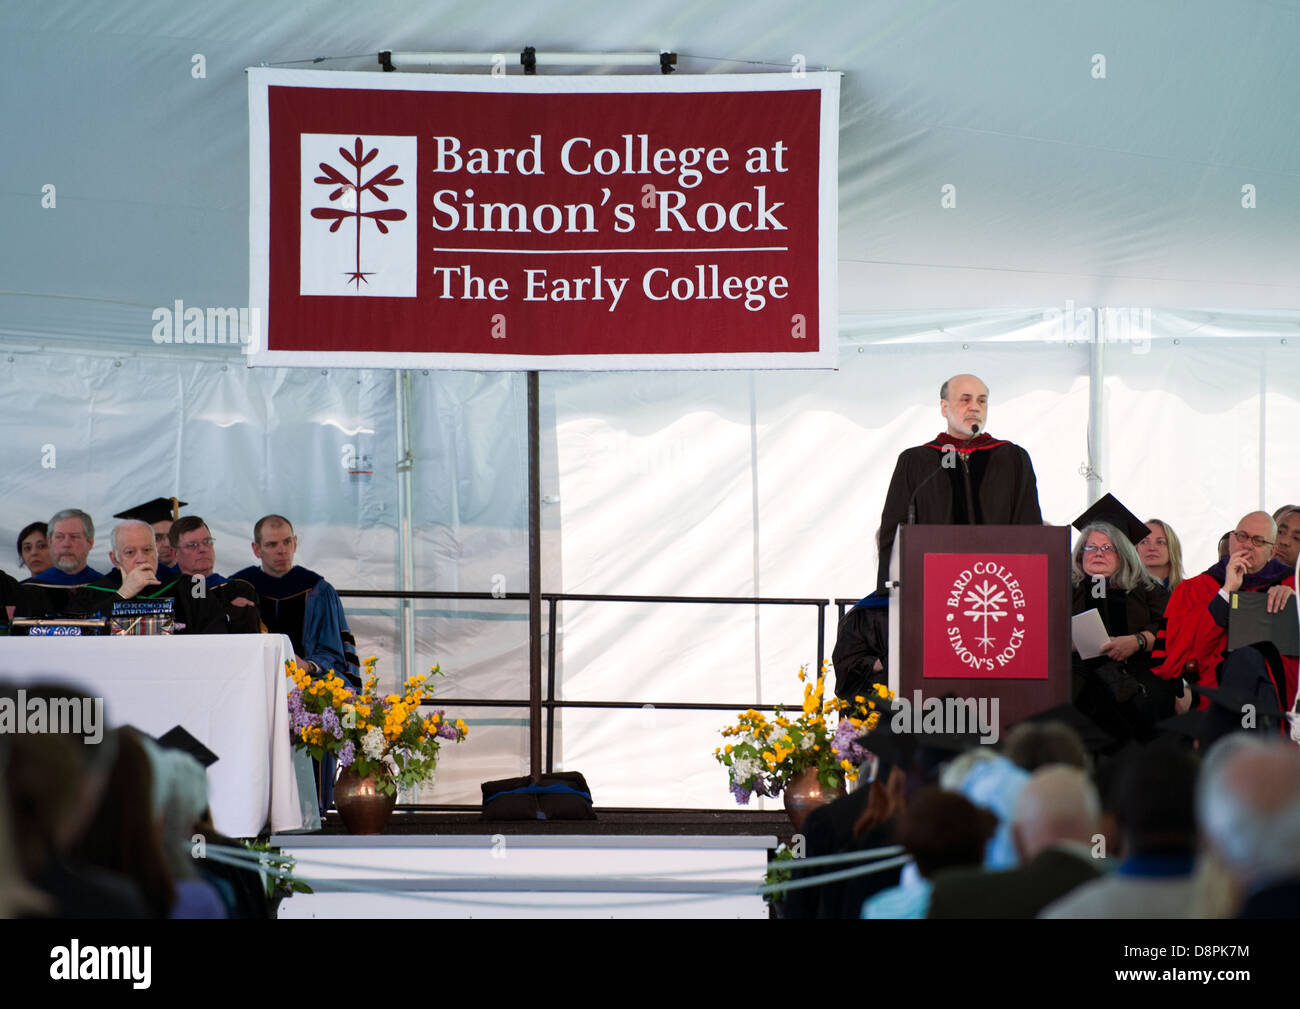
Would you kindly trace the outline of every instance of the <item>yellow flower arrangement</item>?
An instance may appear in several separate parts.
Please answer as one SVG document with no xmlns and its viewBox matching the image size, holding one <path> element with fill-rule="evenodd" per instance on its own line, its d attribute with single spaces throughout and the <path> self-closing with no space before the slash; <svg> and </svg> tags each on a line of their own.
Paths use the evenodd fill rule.
<svg viewBox="0 0 1300 1009">
<path fill-rule="evenodd" d="M 319 760 L 327 753 L 336 753 L 341 769 L 355 764 L 357 772 L 364 777 L 377 772 L 379 787 L 391 793 L 399 786 L 410 787 L 433 776 L 442 740 L 461 742 L 469 735 L 464 720 L 449 721 L 440 709 L 425 714 L 421 709 L 433 694 L 429 673 L 408 678 L 401 692 L 378 696 L 377 658 L 372 656 L 363 663 L 365 678 L 361 694 L 350 689 L 343 678 L 332 672 L 315 679 L 294 661 L 286 662 L 286 674 L 293 683 L 289 699 L 293 743 Z M 441 675 L 441 667 L 433 666 L 430 675 Z"/>
<path fill-rule="evenodd" d="M 806 667 L 801 667 L 798 676 L 804 687 L 800 716 L 792 720 L 786 716 L 784 707 L 778 705 L 771 720 L 753 708 L 740 713 L 734 725 L 722 728 L 721 735 L 732 742 L 715 751 L 715 759 L 728 767 L 731 791 L 742 805 L 754 794 L 774 796 L 782 792 L 792 778 L 810 768 L 815 768 L 823 788 L 834 788 L 857 778 L 857 768 L 867 754 L 856 739 L 875 728 L 882 714 L 876 704 L 885 704 L 894 695 L 883 685 L 875 685 L 869 695 L 857 695 L 852 702 L 835 697 L 824 699 L 825 683 L 831 663 L 825 661 L 818 675 L 810 680 Z"/>
</svg>

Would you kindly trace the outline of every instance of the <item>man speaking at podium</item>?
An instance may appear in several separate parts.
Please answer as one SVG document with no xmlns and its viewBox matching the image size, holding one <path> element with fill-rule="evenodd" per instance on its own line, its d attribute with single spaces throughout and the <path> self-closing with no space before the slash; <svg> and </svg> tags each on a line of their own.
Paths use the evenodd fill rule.
<svg viewBox="0 0 1300 1009">
<path fill-rule="evenodd" d="M 940 408 L 948 429 L 927 444 L 905 450 L 899 456 L 885 501 L 879 535 L 878 589 L 886 588 L 893 544 L 899 524 L 939 524 L 1040 525 L 1042 521 L 1033 467 L 1026 450 L 1010 442 L 996 439 L 984 432 L 988 406 L 988 387 L 975 375 L 961 374 L 942 383 Z"/>
</svg>

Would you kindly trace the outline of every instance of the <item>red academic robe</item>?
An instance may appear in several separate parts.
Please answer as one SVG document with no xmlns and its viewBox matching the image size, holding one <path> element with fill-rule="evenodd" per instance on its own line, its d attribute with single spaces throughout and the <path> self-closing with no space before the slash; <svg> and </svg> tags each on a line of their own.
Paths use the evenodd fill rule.
<svg viewBox="0 0 1300 1009">
<path fill-rule="evenodd" d="M 1158 641 L 1153 653 L 1153 660 L 1161 659 L 1163 646 L 1163 662 L 1153 666 L 1152 671 L 1164 679 L 1180 678 L 1185 662 L 1196 658 L 1199 666 L 1198 685 L 1212 688 L 1218 687 L 1219 673 L 1227 646 L 1227 630 L 1219 625 L 1210 613 L 1210 604 L 1223 586 L 1213 575 L 1207 572 L 1181 582 L 1173 592 L 1165 611 L 1165 629 L 1162 642 Z M 1294 705 L 1298 683 L 1297 659 L 1283 656 L 1282 663 L 1286 679 L 1287 707 Z M 1209 698 L 1201 697 L 1198 704 L 1200 710 L 1209 709 Z M 1271 586 L 1265 585 L 1253 590 L 1243 588 L 1239 591 L 1266 591 Z"/>
</svg>

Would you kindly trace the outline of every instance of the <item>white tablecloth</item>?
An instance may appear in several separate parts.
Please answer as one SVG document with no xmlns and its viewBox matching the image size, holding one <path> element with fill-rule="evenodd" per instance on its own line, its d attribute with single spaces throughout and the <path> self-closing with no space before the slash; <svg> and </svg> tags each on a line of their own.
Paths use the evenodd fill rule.
<svg viewBox="0 0 1300 1009">
<path fill-rule="evenodd" d="M 210 803 L 215 827 L 231 837 L 257 836 L 268 819 L 274 832 L 303 827 L 289 733 L 285 660 L 293 655 L 291 642 L 283 635 L 241 635 L 0 638 L 0 679 L 23 682 L 39 680 L 64 682 L 103 699 L 108 726 L 130 724 L 156 737 L 179 724 L 215 753 L 220 759 L 208 769 Z"/>
</svg>

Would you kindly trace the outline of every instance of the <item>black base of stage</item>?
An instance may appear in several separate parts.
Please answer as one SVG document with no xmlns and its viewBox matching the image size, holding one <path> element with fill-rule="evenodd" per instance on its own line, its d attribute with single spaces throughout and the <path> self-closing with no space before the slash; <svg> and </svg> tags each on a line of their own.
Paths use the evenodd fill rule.
<svg viewBox="0 0 1300 1009">
<path fill-rule="evenodd" d="M 486 820 L 481 814 L 469 811 L 434 811 L 398 806 L 382 835 L 501 835 L 740 836 L 776 835 L 782 843 L 790 844 L 794 829 L 784 811 L 738 811 L 619 808 L 595 808 L 596 820 Z M 337 811 L 331 809 L 317 835 L 343 835 L 348 833 Z"/>
</svg>

